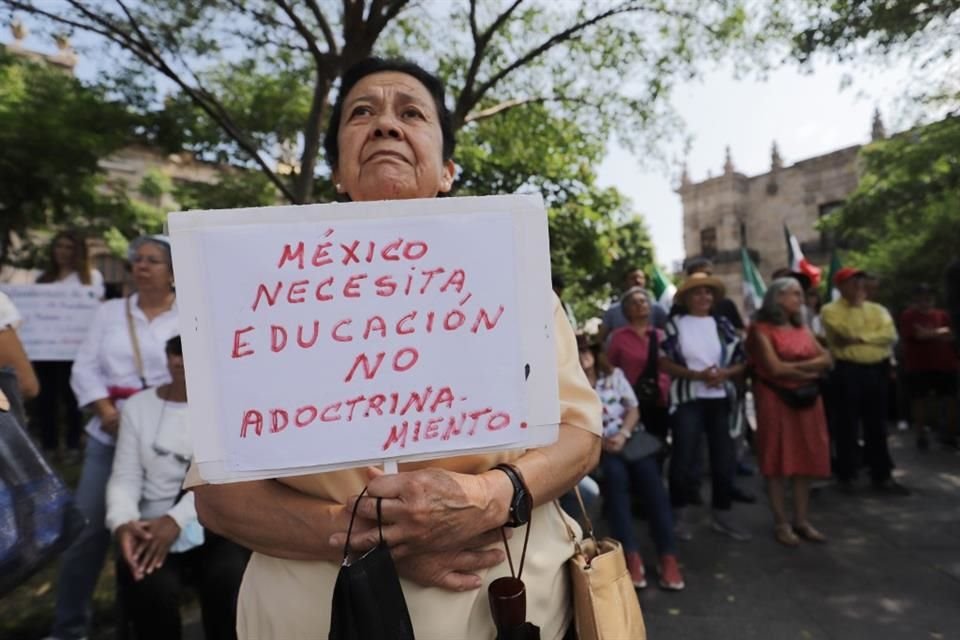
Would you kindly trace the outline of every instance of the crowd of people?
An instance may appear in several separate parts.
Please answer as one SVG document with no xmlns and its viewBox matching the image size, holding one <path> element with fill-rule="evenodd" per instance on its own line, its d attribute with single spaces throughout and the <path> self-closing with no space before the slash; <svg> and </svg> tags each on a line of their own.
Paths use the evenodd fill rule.
<svg viewBox="0 0 960 640">
<path fill-rule="evenodd" d="M 908 496 L 911 491 L 893 478 L 894 465 L 887 442 L 888 406 L 897 405 L 899 387 L 907 397 L 918 449 L 930 448 L 929 425 L 940 423 L 939 438 L 943 446 L 956 447 L 958 376 L 957 345 L 949 314 L 934 306 L 935 290 L 925 283 L 916 287 L 914 300 L 896 322 L 887 308 L 868 298 L 873 277 L 857 268 L 840 268 L 828 285 L 840 295 L 826 305 L 806 274 L 777 269 L 758 310 L 744 320 L 705 258 L 689 260 L 669 310 L 657 303 L 645 286 L 644 270 L 635 267 L 625 274 L 623 294 L 606 311 L 596 335 L 579 334 L 582 365 L 603 403 L 604 439 L 600 466 L 592 474 L 612 534 L 623 543 L 634 586 L 648 585 L 633 525 L 636 514 L 648 519 L 653 537 L 660 587 L 674 591 L 684 588 L 675 540 L 689 540 L 703 500 L 700 483 L 710 469 L 710 528 L 737 541 L 749 541 L 753 534 L 731 515 L 734 502 L 755 502 L 752 496 L 736 487 L 737 472 L 750 472 L 752 465 L 744 458 L 751 448 L 766 486 L 774 540 L 788 547 L 827 541 L 827 536 L 811 522 L 811 486 L 833 477 L 837 490 L 851 495 L 862 489 L 855 483 L 860 468 L 868 469 L 872 490 L 888 496 Z M 645 453 L 641 459 L 629 451 L 638 435 L 653 442 L 632 447 Z M 752 394 L 753 416 L 747 416 L 746 394 Z"/>
<path fill-rule="evenodd" d="M 528 559 L 524 581 L 528 615 L 549 639 L 573 638 L 569 585 L 562 577 L 573 551 L 566 518 L 551 504 L 577 483 L 599 495 L 610 533 L 622 543 L 632 584 L 641 589 L 649 582 L 635 525 L 638 509 L 648 522 L 656 553 L 657 584 L 669 592 L 685 589 L 681 542 L 692 540 L 706 475 L 710 480 L 709 526 L 718 534 L 746 543 L 754 535 L 734 514 L 734 503 L 756 501 L 735 484 L 751 446 L 767 486 L 773 538 L 787 547 L 828 541 L 811 520 L 811 482 L 834 475 L 841 491 L 857 493 L 856 474 L 866 465 L 874 490 L 896 497 L 910 493 L 893 478 L 885 415 L 897 343 L 919 448 L 928 448 L 930 416 L 945 418 L 942 441 L 956 443 L 957 362 L 951 316 L 934 307 L 931 287 L 918 287 L 914 303 L 896 322 L 884 307 L 868 299 L 868 274 L 853 268 L 841 269 L 832 279 L 841 297 L 822 306 L 807 276 L 787 270 L 776 273 L 755 316 L 743 319 L 708 260 L 691 260 L 668 310 L 652 297 L 641 268 L 629 269 L 621 296 L 605 311 L 598 335 L 575 335 L 572 308 L 556 298 L 553 312 L 561 410 L 558 441 L 546 447 L 404 464 L 396 475 L 351 469 L 299 477 L 216 485 L 204 483 L 191 464 L 185 413 L 187 400 L 170 245 L 163 235 L 133 240 L 128 254 L 134 293 L 102 303 L 75 360 L 32 366 L 16 336 L 17 312 L 0 293 L 0 365 L 14 369 L 24 398 L 39 396 L 30 420 L 51 455 L 60 449 L 58 425 L 66 425 L 66 456 L 83 459 L 75 500 L 90 524 L 61 558 L 51 639 L 70 640 L 90 635 L 92 593 L 114 542 L 120 636 L 131 628 L 138 638 L 180 638 L 179 594 L 187 583 L 198 587 L 206 638 L 322 637 L 330 623 L 333 591 L 352 524 L 351 550 L 390 546 L 413 626 L 425 637 L 491 638 L 496 633 L 484 587 L 513 571 L 508 554 Z M 452 189 L 455 144 L 441 81 L 413 63 L 372 59 L 360 62 L 345 73 L 324 144 L 339 198 L 353 201 L 440 196 Z M 82 237 L 65 232 L 56 236 L 39 282 L 100 287 L 103 279 L 90 267 Z M 508 538 L 502 527 L 526 527 L 527 535 Z M 748 420 L 745 397 L 754 397 L 755 421 Z M 943 411 L 929 411 L 932 400 L 943 400 Z M 81 409 L 90 416 L 81 435 Z"/>
</svg>

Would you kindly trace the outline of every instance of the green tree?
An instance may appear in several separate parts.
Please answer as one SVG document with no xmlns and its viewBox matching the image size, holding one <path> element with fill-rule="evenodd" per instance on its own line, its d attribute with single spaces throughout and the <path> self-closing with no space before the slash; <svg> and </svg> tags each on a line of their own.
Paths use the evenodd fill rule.
<svg viewBox="0 0 960 640">
<path fill-rule="evenodd" d="M 61 69 L 13 55 L 0 48 L 0 264 L 6 261 L 14 234 L 27 240 L 27 230 L 41 227 L 82 223 L 95 228 L 129 219 L 135 215 L 125 203 L 103 190 L 103 177 L 97 162 L 129 139 L 133 123 L 123 106 L 106 100 L 100 91 L 83 85 Z"/>
<path fill-rule="evenodd" d="M 408 54 L 445 75 L 452 90 L 455 125 L 458 131 L 484 119 L 497 118 L 522 104 L 541 103 L 583 131 L 603 135 L 619 130 L 625 143 L 640 148 L 669 131 L 669 112 L 663 99 L 676 79 L 694 75 L 701 61 L 715 59 L 734 45 L 753 46 L 758 41 L 746 35 L 746 0 L 678 1 L 598 0 L 558 3 L 541 0 L 430 0 L 421 3 L 408 0 L 211 0 L 187 3 L 177 0 L 0 0 L 0 9 L 31 16 L 52 31 L 82 32 L 97 52 L 108 52 L 110 76 L 142 89 L 150 71 L 178 89 L 180 98 L 201 112 L 206 123 L 193 128 L 181 141 L 259 169 L 291 203 L 312 202 L 318 177 L 323 175 L 319 148 L 332 93 L 341 73 L 352 63 L 375 52 Z M 287 174 L 277 171 L 280 164 L 297 169 Z M 207 135 L 212 127 L 219 131 L 218 140 Z"/>
<path fill-rule="evenodd" d="M 957 256 L 957 248 L 960 244 L 960 117 L 953 116 L 939 122 L 921 127 L 869 145 L 862 151 L 863 173 L 859 186 L 842 208 L 828 218 L 828 224 L 842 242 L 853 248 L 843 261 L 877 273 L 883 278 L 882 296 L 892 308 L 901 308 L 909 300 L 912 287 L 923 281 L 936 285 L 940 284 L 945 266 Z"/>
</svg>

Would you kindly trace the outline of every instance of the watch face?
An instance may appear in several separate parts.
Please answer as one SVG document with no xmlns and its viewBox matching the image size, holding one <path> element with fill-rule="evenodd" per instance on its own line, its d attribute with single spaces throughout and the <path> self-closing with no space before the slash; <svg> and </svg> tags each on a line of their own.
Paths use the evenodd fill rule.
<svg viewBox="0 0 960 640">
<path fill-rule="evenodd" d="M 518 497 L 516 509 L 516 518 L 519 523 L 528 523 L 530 519 L 532 511 L 532 498 L 529 493 L 524 492 Z"/>
</svg>

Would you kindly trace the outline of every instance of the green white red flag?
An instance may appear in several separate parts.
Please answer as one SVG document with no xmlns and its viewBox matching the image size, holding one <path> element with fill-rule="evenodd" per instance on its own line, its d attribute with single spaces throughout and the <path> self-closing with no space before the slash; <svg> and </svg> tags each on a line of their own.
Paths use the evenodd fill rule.
<svg viewBox="0 0 960 640">
<path fill-rule="evenodd" d="M 744 309 L 748 317 L 761 307 L 763 298 L 766 291 L 766 287 L 757 267 L 753 262 L 745 248 L 741 248 L 742 274 L 743 297 Z"/>
<path fill-rule="evenodd" d="M 672 305 L 673 297 L 676 292 L 676 287 L 671 280 L 659 267 L 654 264 L 652 278 L 652 291 L 656 299 L 664 308 L 669 309 Z"/>
<path fill-rule="evenodd" d="M 815 287 L 819 285 L 821 277 L 821 269 L 809 262 L 805 257 L 803 253 L 799 242 L 796 236 L 792 234 L 786 224 L 784 224 L 784 232 L 788 250 L 788 260 L 790 270 L 796 273 L 802 273 L 810 279 L 811 285 Z"/>
</svg>

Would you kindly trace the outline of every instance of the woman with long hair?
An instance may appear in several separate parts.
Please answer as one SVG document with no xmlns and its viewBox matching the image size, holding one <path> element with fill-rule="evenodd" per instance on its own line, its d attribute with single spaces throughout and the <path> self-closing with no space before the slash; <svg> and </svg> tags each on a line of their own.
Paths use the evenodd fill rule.
<svg viewBox="0 0 960 640">
<path fill-rule="evenodd" d="M 802 287 L 793 277 L 775 279 L 768 289 L 748 336 L 748 351 L 754 371 L 754 392 L 757 417 L 756 439 L 760 470 L 766 479 L 769 499 L 774 518 L 774 536 L 777 541 L 787 546 L 798 546 L 800 538 L 815 542 L 825 542 L 826 538 L 808 521 L 810 478 L 830 476 L 829 443 L 822 400 L 819 396 L 819 380 L 832 365 L 832 359 L 805 324 L 801 311 L 805 301 Z M 785 481 L 792 478 L 794 515 L 792 525 L 786 513 Z"/>
<path fill-rule="evenodd" d="M 62 418 L 66 426 L 66 447 L 69 458 L 79 458 L 82 427 L 82 417 L 70 385 L 71 360 L 59 361 L 37 361 L 33 364 L 40 382 L 41 390 L 31 412 L 40 430 L 42 446 L 47 453 L 55 455 L 59 453 L 59 425 Z M 71 230 L 57 232 L 50 243 L 45 267 L 36 278 L 37 284 L 53 284 L 63 286 L 92 286 L 97 299 L 103 297 L 103 276 L 98 270 L 91 268 L 86 242 L 79 232 Z"/>
</svg>

